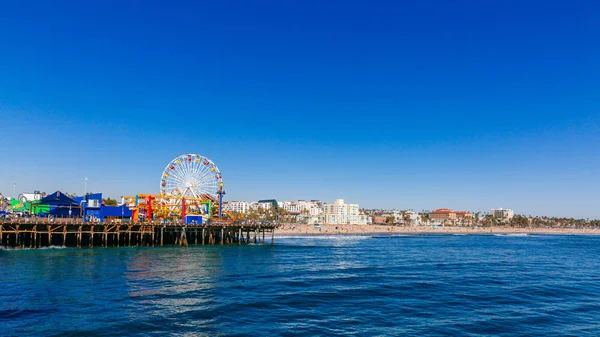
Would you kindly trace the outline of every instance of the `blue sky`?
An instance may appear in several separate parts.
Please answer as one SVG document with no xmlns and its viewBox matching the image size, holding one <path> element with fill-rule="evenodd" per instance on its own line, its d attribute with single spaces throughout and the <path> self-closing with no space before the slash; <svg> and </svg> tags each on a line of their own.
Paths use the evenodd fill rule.
<svg viewBox="0 0 600 337">
<path fill-rule="evenodd" d="M 343 199 L 368 207 L 427 209 L 446 207 L 476 211 L 502 206 L 526 214 L 600 218 L 600 3 L 593 1 L 275 1 L 179 1 L 175 2 L 133 1 L 40 1 L 2 2 L 0 13 L 0 119 L 2 143 L 0 192 L 12 196 L 12 184 L 17 182 L 17 193 L 38 190 L 83 193 L 85 176 L 89 177 L 88 190 L 116 197 L 138 193 L 158 193 L 160 172 L 171 159 L 183 153 L 198 153 L 210 157 L 222 170 L 228 200 L 285 199 Z"/>
</svg>

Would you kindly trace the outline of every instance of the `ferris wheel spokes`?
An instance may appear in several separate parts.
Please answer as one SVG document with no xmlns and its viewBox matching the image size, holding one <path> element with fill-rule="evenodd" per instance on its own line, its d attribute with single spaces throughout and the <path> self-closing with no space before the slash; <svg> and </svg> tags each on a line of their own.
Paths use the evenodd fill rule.
<svg viewBox="0 0 600 337">
<path fill-rule="evenodd" d="M 167 197 L 175 197 L 186 196 L 199 199 L 208 198 L 216 201 L 218 198 L 218 191 L 223 185 L 222 180 L 222 176 L 216 165 L 208 158 L 197 154 L 184 154 L 171 161 L 165 168 L 161 177 L 160 188 L 161 193 Z"/>
</svg>

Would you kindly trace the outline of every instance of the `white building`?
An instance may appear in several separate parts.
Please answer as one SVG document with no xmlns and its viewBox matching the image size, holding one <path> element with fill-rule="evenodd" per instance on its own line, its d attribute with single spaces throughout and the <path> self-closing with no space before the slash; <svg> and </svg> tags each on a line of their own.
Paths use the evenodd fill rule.
<svg viewBox="0 0 600 337">
<path fill-rule="evenodd" d="M 249 205 L 250 209 L 255 210 L 261 209 L 268 210 L 272 209 L 273 205 L 271 202 L 251 202 Z"/>
<path fill-rule="evenodd" d="M 300 210 L 301 213 L 307 213 L 312 216 L 317 216 L 322 213 L 322 210 L 320 206 L 320 202 L 316 201 L 307 201 L 300 200 L 298 203 Z"/>
<path fill-rule="evenodd" d="M 290 201 L 285 201 L 283 202 L 278 202 L 278 206 L 279 208 L 284 210 L 288 213 L 293 214 L 298 214 L 301 212 L 298 203 Z"/>
<path fill-rule="evenodd" d="M 490 210 L 490 214 L 495 217 L 501 219 L 511 219 L 514 217 L 514 213 L 513 210 L 509 209 L 497 208 L 499 209 L 492 209 Z"/>
<path fill-rule="evenodd" d="M 359 214 L 359 204 L 345 204 L 343 199 L 338 199 L 332 204 L 324 204 L 321 215 L 319 217 L 319 222 L 326 224 L 368 224 L 368 216 Z"/>
<path fill-rule="evenodd" d="M 236 212 L 239 213 L 248 213 L 248 212 L 250 208 L 250 204 L 246 201 L 226 201 L 228 202 L 223 202 L 223 210 Z"/>
<path fill-rule="evenodd" d="M 317 201 L 308 201 L 300 200 L 296 202 L 290 201 L 278 202 L 278 206 L 283 209 L 287 212 L 291 214 L 298 214 L 315 216 L 321 214 L 321 209 Z"/>
<path fill-rule="evenodd" d="M 296 216 L 296 220 L 300 223 L 305 223 L 310 224 L 319 222 L 319 216 L 322 212 L 322 209 L 320 207 L 320 201 L 316 200 L 307 201 L 303 200 L 299 200 L 296 202 L 292 201 L 278 202 L 279 208 L 284 210 L 288 213 Z"/>
</svg>

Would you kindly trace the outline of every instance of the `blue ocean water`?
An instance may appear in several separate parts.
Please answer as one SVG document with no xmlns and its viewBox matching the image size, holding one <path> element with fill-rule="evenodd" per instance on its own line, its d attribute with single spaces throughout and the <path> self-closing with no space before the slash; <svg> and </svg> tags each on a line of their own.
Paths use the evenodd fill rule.
<svg viewBox="0 0 600 337">
<path fill-rule="evenodd" d="M 417 235 L 388 238 L 373 238 L 368 236 L 276 237 L 276 245 L 210 247 L 120 248 L 18 250 L 0 250 L 0 336 L 256 336 L 260 335 L 335 336 L 600 336 L 600 236 L 569 236 Z"/>
</svg>

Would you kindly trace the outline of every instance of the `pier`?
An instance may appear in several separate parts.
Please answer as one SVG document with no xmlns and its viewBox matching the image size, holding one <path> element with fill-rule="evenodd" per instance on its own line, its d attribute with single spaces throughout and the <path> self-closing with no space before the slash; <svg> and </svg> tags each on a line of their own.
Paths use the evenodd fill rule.
<svg viewBox="0 0 600 337">
<path fill-rule="evenodd" d="M 264 244 L 270 240 L 270 244 L 274 244 L 274 235 L 276 224 L 251 224 L 220 222 L 201 224 L 161 223 L 93 223 L 76 220 L 63 221 L 33 220 L 18 219 L 9 221 L 0 221 L 0 246 L 7 248 L 40 248 L 54 246 L 81 248 L 106 247 L 158 247 L 170 245 L 182 246 L 195 245 L 225 245 Z"/>
</svg>

